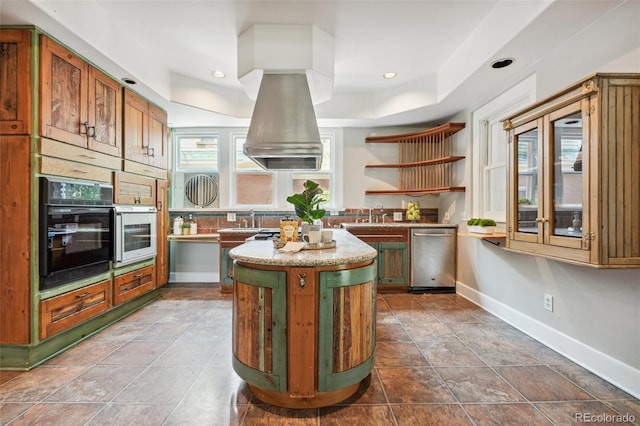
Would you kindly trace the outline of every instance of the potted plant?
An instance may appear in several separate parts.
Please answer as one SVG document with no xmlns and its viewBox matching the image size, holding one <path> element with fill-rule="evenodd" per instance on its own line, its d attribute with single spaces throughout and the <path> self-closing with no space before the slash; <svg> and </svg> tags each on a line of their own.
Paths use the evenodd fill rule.
<svg viewBox="0 0 640 426">
<path fill-rule="evenodd" d="M 183 222 L 182 227 L 182 234 L 184 235 L 188 235 L 190 234 L 190 230 L 191 226 L 190 222 Z"/>
<path fill-rule="evenodd" d="M 469 232 L 475 233 L 488 234 L 493 234 L 495 231 L 496 223 L 493 219 L 485 218 L 471 218 L 467 221 L 467 225 Z"/>
<path fill-rule="evenodd" d="M 303 185 L 304 189 L 302 193 L 294 194 L 288 197 L 287 198 L 287 202 L 293 204 L 296 215 L 303 221 L 302 228 L 302 234 L 304 235 L 306 230 L 317 220 L 321 219 L 326 213 L 325 209 L 319 208 L 319 204 L 325 200 L 323 193 L 323 189 L 319 187 L 319 184 L 308 179 Z"/>
</svg>

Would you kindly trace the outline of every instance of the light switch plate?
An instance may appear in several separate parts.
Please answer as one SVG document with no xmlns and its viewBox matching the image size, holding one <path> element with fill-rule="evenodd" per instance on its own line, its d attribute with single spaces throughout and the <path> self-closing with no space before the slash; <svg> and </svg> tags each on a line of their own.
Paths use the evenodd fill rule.
<svg viewBox="0 0 640 426">
<path fill-rule="evenodd" d="M 393 220 L 396 221 L 402 221 L 402 212 L 394 212 L 393 215 Z"/>
<path fill-rule="evenodd" d="M 227 221 L 231 222 L 235 222 L 236 220 L 236 213 L 234 212 L 228 212 L 227 215 Z"/>
</svg>

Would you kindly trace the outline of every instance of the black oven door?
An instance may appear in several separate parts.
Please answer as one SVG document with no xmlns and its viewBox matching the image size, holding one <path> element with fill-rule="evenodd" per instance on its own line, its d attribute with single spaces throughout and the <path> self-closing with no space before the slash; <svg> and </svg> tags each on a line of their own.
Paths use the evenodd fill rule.
<svg viewBox="0 0 640 426">
<path fill-rule="evenodd" d="M 108 271 L 113 251 L 113 208 L 107 207 L 49 206 L 45 206 L 41 222 L 40 237 L 40 289 L 46 289 Z"/>
</svg>

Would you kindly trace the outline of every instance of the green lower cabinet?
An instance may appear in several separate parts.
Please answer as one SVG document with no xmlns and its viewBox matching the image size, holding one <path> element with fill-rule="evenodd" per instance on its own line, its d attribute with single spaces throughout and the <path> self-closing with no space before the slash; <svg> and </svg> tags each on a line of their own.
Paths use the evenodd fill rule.
<svg viewBox="0 0 640 426">
<path fill-rule="evenodd" d="M 378 251 L 378 256 L 377 260 L 378 268 L 377 272 L 378 284 L 383 285 L 408 285 L 408 243 L 402 242 L 368 242 L 369 245 Z"/>
<path fill-rule="evenodd" d="M 233 286 L 233 261 L 229 255 L 231 248 L 221 248 L 220 276 L 220 284 L 224 286 Z"/>
</svg>

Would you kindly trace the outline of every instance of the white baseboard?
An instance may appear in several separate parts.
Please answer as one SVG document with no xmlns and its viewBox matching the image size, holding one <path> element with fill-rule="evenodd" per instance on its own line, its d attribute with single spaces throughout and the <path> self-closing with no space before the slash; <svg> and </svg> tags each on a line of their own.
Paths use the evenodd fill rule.
<svg viewBox="0 0 640 426">
<path fill-rule="evenodd" d="M 170 272 L 169 278 L 169 282 L 195 282 L 193 283 L 205 282 L 218 283 L 220 280 L 219 272 Z"/>
<path fill-rule="evenodd" d="M 491 313 L 574 362 L 635 397 L 640 399 L 640 370 L 622 362 L 544 324 L 539 321 L 527 316 L 512 308 L 462 283 L 457 282 L 456 292 L 460 295 Z"/>
</svg>

